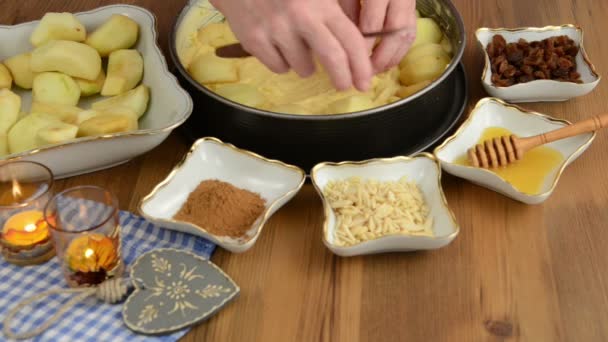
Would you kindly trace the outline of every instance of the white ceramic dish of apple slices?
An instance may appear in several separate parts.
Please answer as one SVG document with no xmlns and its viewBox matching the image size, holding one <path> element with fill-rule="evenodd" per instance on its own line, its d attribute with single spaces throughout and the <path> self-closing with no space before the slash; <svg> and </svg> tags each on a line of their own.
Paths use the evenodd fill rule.
<svg viewBox="0 0 608 342">
<path fill-rule="evenodd" d="M 142 55 L 144 62 L 144 74 L 142 83 L 150 88 L 150 100 L 147 111 L 139 121 L 139 130 L 131 132 L 92 137 L 80 138 L 66 143 L 48 146 L 37 149 L 0 157 L 0 162 L 7 160 L 25 160 L 39 162 L 49 167 L 57 178 L 63 178 L 107 168 L 124 163 L 135 157 L 145 153 L 156 147 L 167 138 L 171 131 L 185 122 L 192 112 L 192 101 L 188 93 L 180 87 L 176 79 L 169 71 L 165 58 L 157 44 L 156 19 L 152 13 L 139 7 L 127 5 L 112 5 L 85 12 L 73 13 L 89 32 L 100 26 L 114 14 L 121 14 L 129 17 L 139 24 L 139 39 L 133 49 L 137 49 Z M 0 39 L 2 46 L 0 53 L 0 60 L 33 50 L 29 37 L 40 21 L 33 21 L 12 26 L 0 26 Z M 31 102 L 31 90 L 23 90 L 14 85 L 12 90 L 22 97 L 22 112 L 29 113 Z M 101 100 L 101 96 L 83 97 L 77 106 L 87 110 L 91 103 Z"/>
<path fill-rule="evenodd" d="M 484 88 L 490 95 L 512 103 L 541 102 L 555 102 L 564 101 L 590 93 L 599 83 L 601 78 L 586 53 L 583 42 L 583 31 L 580 27 L 572 25 L 565 25 L 561 26 L 533 27 L 507 29 L 503 28 L 481 28 L 476 31 L 476 38 L 484 54 L 485 64 L 481 81 Z M 517 84 L 507 87 L 499 87 L 494 85 L 491 79 L 492 75 L 490 59 L 486 50 L 487 45 L 492 41 L 493 35 L 502 35 L 508 43 L 516 42 L 522 38 L 530 42 L 543 40 L 555 36 L 565 35 L 572 39 L 581 49 L 576 57 L 577 69 L 581 76 L 582 83 L 564 82 L 553 80 L 537 80 L 526 83 Z"/>
</svg>

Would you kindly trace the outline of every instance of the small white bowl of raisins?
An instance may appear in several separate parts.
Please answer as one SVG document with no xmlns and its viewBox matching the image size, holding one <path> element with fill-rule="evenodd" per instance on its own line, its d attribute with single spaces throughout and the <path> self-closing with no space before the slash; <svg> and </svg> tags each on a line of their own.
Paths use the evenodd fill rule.
<svg viewBox="0 0 608 342">
<path fill-rule="evenodd" d="M 590 60 L 583 46 L 583 32 L 580 27 L 571 25 L 537 28 L 495 29 L 481 28 L 476 31 L 476 37 L 485 55 L 485 66 L 482 75 L 482 84 L 490 95 L 512 103 L 533 102 L 549 102 L 564 101 L 590 93 L 599 83 L 601 79 Z"/>
</svg>

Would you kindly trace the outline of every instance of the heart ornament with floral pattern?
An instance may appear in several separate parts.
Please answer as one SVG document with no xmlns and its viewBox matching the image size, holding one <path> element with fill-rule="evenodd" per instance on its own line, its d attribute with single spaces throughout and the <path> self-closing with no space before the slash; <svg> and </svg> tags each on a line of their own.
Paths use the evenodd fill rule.
<svg viewBox="0 0 608 342">
<path fill-rule="evenodd" d="M 125 323 L 131 330 L 146 334 L 160 334 L 172 332 L 200 322 L 210 317 L 238 295 L 240 290 L 231 278 L 213 263 L 190 252 L 173 249 L 158 249 L 146 253 L 140 256 L 131 267 L 130 278 L 135 288 L 123 305 L 123 318 Z"/>
</svg>

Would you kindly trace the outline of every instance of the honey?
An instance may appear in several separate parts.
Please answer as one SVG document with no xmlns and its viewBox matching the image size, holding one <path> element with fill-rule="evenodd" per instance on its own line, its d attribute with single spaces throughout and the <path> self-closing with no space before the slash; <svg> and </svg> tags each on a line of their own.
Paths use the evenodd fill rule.
<svg viewBox="0 0 608 342">
<path fill-rule="evenodd" d="M 522 159 L 505 167 L 488 169 L 512 185 L 520 192 L 533 195 L 540 193 L 546 180 L 547 176 L 551 175 L 562 163 L 564 159 L 563 155 L 558 151 L 552 148 L 545 146 L 540 146 L 525 153 Z M 514 134 L 507 129 L 499 127 L 489 127 L 483 132 L 481 137 L 477 143 L 482 143 L 483 141 L 503 136 L 508 136 Z M 470 166 L 466 154 L 456 160 L 454 164 Z"/>
</svg>

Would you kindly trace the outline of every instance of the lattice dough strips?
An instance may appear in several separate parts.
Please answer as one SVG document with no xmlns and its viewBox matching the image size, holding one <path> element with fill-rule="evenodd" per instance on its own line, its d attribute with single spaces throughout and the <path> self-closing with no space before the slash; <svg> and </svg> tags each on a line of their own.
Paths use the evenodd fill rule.
<svg viewBox="0 0 608 342">
<path fill-rule="evenodd" d="M 331 181 L 325 186 L 323 193 L 336 215 L 336 227 L 334 238 L 335 244 L 339 246 L 348 246 L 387 235 L 400 234 L 423 236 L 433 236 L 432 226 L 433 222 L 429 209 L 418 186 L 404 177 L 397 181 L 382 182 L 375 180 L 362 179 L 358 177 L 353 177 L 343 180 Z"/>
</svg>

